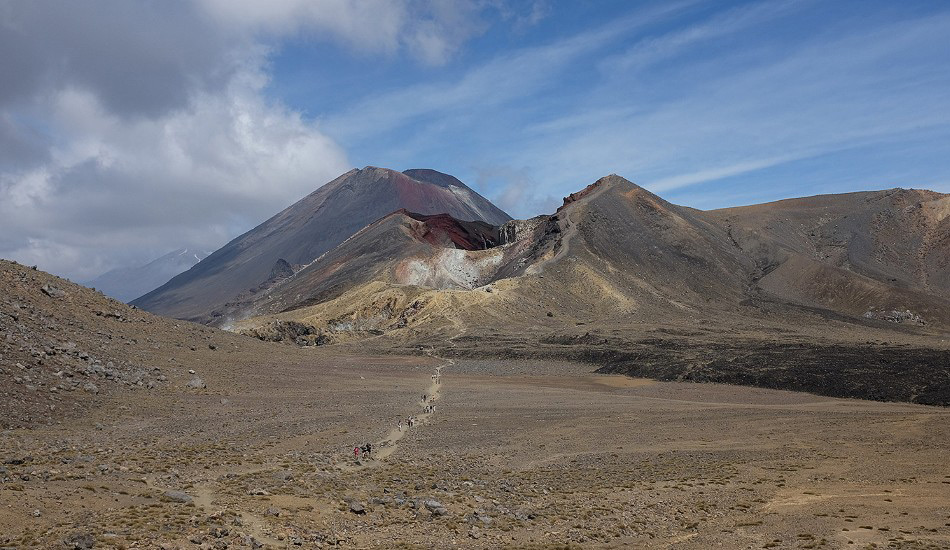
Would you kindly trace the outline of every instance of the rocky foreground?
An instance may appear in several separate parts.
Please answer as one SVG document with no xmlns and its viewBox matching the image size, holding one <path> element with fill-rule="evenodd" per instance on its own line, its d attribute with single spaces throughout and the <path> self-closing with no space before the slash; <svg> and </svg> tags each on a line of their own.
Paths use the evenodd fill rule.
<svg viewBox="0 0 950 550">
<path fill-rule="evenodd" d="M 870 402 L 726 385 L 667 382 L 593 373 L 593 365 L 566 361 L 480 360 L 418 356 L 369 356 L 335 346 L 300 347 L 268 342 L 145 314 L 84 288 L 24 266 L 2 262 L 1 327 L 0 548 L 469 548 L 712 548 L 947 548 L 950 544 L 950 409 L 912 404 Z M 372 456 L 355 459 L 353 448 L 371 443 Z M 450 342 L 463 351 L 473 343 L 458 336 Z"/>
<path fill-rule="evenodd" d="M 4 464 L 0 473 L 0 547 L 23 548 L 559 548 L 570 547 L 711 548 L 946 548 L 950 542 L 950 476 L 944 460 L 950 450 L 950 413 L 941 408 L 832 399 L 802 394 L 707 384 L 662 383 L 596 374 L 572 364 L 462 361 L 444 365 L 433 414 L 423 415 L 422 393 L 431 391 L 437 360 L 336 356 L 321 352 L 299 363 L 238 361 L 225 372 L 209 373 L 205 389 L 113 397 L 81 418 L 50 427 L 1 432 Z M 374 442 L 376 458 L 354 460 L 351 447 Z M 396 423 L 412 414 L 421 420 L 412 428 L 399 431 Z"/>
</svg>

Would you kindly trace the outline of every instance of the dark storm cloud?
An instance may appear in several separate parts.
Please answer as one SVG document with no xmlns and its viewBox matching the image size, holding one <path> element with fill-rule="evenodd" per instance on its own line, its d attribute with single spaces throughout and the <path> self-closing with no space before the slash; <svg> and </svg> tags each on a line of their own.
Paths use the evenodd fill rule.
<svg viewBox="0 0 950 550">
<path fill-rule="evenodd" d="M 192 90 L 219 88 L 226 83 L 231 71 L 222 61 L 223 54 L 234 42 L 221 33 L 188 3 L 176 1 L 142 3 L 119 0 L 53 2 L 42 0 L 7 2 L 0 9 L 0 73 L 3 77 L 0 87 L 0 105 L 30 103 L 39 94 L 69 86 L 81 87 L 93 92 L 110 112 L 124 116 L 155 116 L 186 104 Z"/>
</svg>

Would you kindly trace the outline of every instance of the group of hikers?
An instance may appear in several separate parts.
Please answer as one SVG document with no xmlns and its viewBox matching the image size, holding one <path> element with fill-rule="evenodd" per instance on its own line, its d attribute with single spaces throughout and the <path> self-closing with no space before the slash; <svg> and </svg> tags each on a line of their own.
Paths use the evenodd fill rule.
<svg viewBox="0 0 950 550">
<path fill-rule="evenodd" d="M 354 459 L 358 462 L 362 459 L 367 460 L 372 458 L 372 443 L 367 443 L 361 446 L 358 445 L 353 448 Z M 423 393 L 422 398 L 424 405 L 424 413 L 432 413 L 435 409 L 434 402 L 436 398 Z M 415 416 L 411 415 L 406 418 L 406 425 L 407 429 L 413 427 L 417 420 Z M 397 422 L 397 427 L 399 431 L 403 431 L 403 420 L 400 418 Z M 434 380 L 437 375 L 433 375 Z"/>
<path fill-rule="evenodd" d="M 407 429 L 413 427 L 416 420 L 414 416 L 411 415 L 407 417 L 406 422 Z M 403 428 L 403 422 L 400 418 L 397 422 L 397 427 L 401 432 Z"/>
<path fill-rule="evenodd" d="M 372 443 L 367 443 L 361 446 L 355 446 L 353 450 L 355 460 L 358 462 L 362 456 L 363 459 L 370 459 L 372 452 Z"/>
</svg>

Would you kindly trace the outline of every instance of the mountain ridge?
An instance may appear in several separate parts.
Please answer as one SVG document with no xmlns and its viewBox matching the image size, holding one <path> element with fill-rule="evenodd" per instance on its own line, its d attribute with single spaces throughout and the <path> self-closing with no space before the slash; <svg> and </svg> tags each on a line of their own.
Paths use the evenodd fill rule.
<svg viewBox="0 0 950 550">
<path fill-rule="evenodd" d="M 180 248 L 138 266 L 116 268 L 108 271 L 91 280 L 84 282 L 86 286 L 99 289 L 106 294 L 124 302 L 128 302 L 162 285 L 174 277 L 192 267 L 203 258 L 208 256 L 208 252 L 200 251 L 192 251 L 186 248 Z"/>
<path fill-rule="evenodd" d="M 808 258 L 802 252 L 818 237 L 802 240 L 801 230 L 790 236 L 788 227 L 809 219 L 799 206 L 815 203 L 830 218 L 822 223 L 833 229 L 850 219 L 846 234 L 895 240 L 895 233 L 879 222 L 898 210 L 912 213 L 949 197 L 933 192 L 908 194 L 924 201 L 908 205 L 884 203 L 887 207 L 872 206 L 891 195 L 886 192 L 860 192 L 709 211 L 675 205 L 619 176 L 609 175 L 568 196 L 554 214 L 528 220 L 514 220 L 499 227 L 499 244 L 484 251 L 447 250 L 433 243 L 394 241 L 396 226 L 368 225 L 373 241 L 386 249 L 359 269 L 372 275 L 341 281 L 330 294 L 317 284 L 294 283 L 295 298 L 282 297 L 279 286 L 258 306 L 265 315 L 291 313 L 296 307 L 313 307 L 326 300 L 341 300 L 349 304 L 338 311 L 326 305 L 324 314 L 335 319 L 353 317 L 360 285 L 383 283 L 386 293 L 421 295 L 460 288 L 470 290 L 487 285 L 509 287 L 513 302 L 544 303 L 558 296 L 550 312 L 572 315 L 589 311 L 611 318 L 633 314 L 680 323 L 681 318 L 713 314 L 729 316 L 761 310 L 763 303 L 800 316 L 813 311 L 860 325 L 907 309 L 935 328 L 950 326 L 948 293 L 935 285 L 928 291 L 905 276 L 903 281 L 889 279 L 886 272 L 865 269 L 876 261 L 874 249 L 856 245 L 848 263 L 834 257 Z M 942 283 L 938 268 L 946 264 L 950 243 L 943 242 L 923 253 L 926 258 L 943 255 L 929 264 L 924 259 L 917 263 L 929 269 L 927 279 Z M 347 250 L 348 241 L 312 270 L 329 269 L 330 258 L 338 266 L 359 255 Z M 444 274 L 446 269 L 467 273 L 466 285 Z M 521 305 L 521 322 L 530 323 L 529 307 Z M 404 285 L 421 287 L 418 292 L 403 292 Z M 361 300 L 373 302 L 376 291 L 367 293 Z M 782 226 L 776 220 L 799 216 Z M 383 219 L 407 215 L 398 211 Z M 948 218 L 934 215 L 938 225 Z M 382 321 L 375 330 L 389 330 Z M 281 306 L 266 306 L 268 299 Z"/>
</svg>

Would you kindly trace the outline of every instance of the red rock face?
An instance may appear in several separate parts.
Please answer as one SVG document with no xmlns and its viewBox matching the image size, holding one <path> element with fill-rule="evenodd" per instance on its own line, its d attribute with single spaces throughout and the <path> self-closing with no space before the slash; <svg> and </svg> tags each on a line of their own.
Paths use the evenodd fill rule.
<svg viewBox="0 0 950 550">
<path fill-rule="evenodd" d="M 570 204 L 583 198 L 595 190 L 601 182 L 601 180 L 599 180 L 589 185 L 579 192 L 573 193 L 563 198 L 563 205 L 557 209 L 557 213 Z"/>
<path fill-rule="evenodd" d="M 456 248 L 466 250 L 483 250 L 496 246 L 499 241 L 499 228 L 483 222 L 467 222 L 458 220 L 446 214 L 426 215 L 414 213 L 403 209 L 400 213 L 423 223 L 413 226 L 413 237 L 436 246 L 447 246 L 452 245 Z"/>
</svg>

